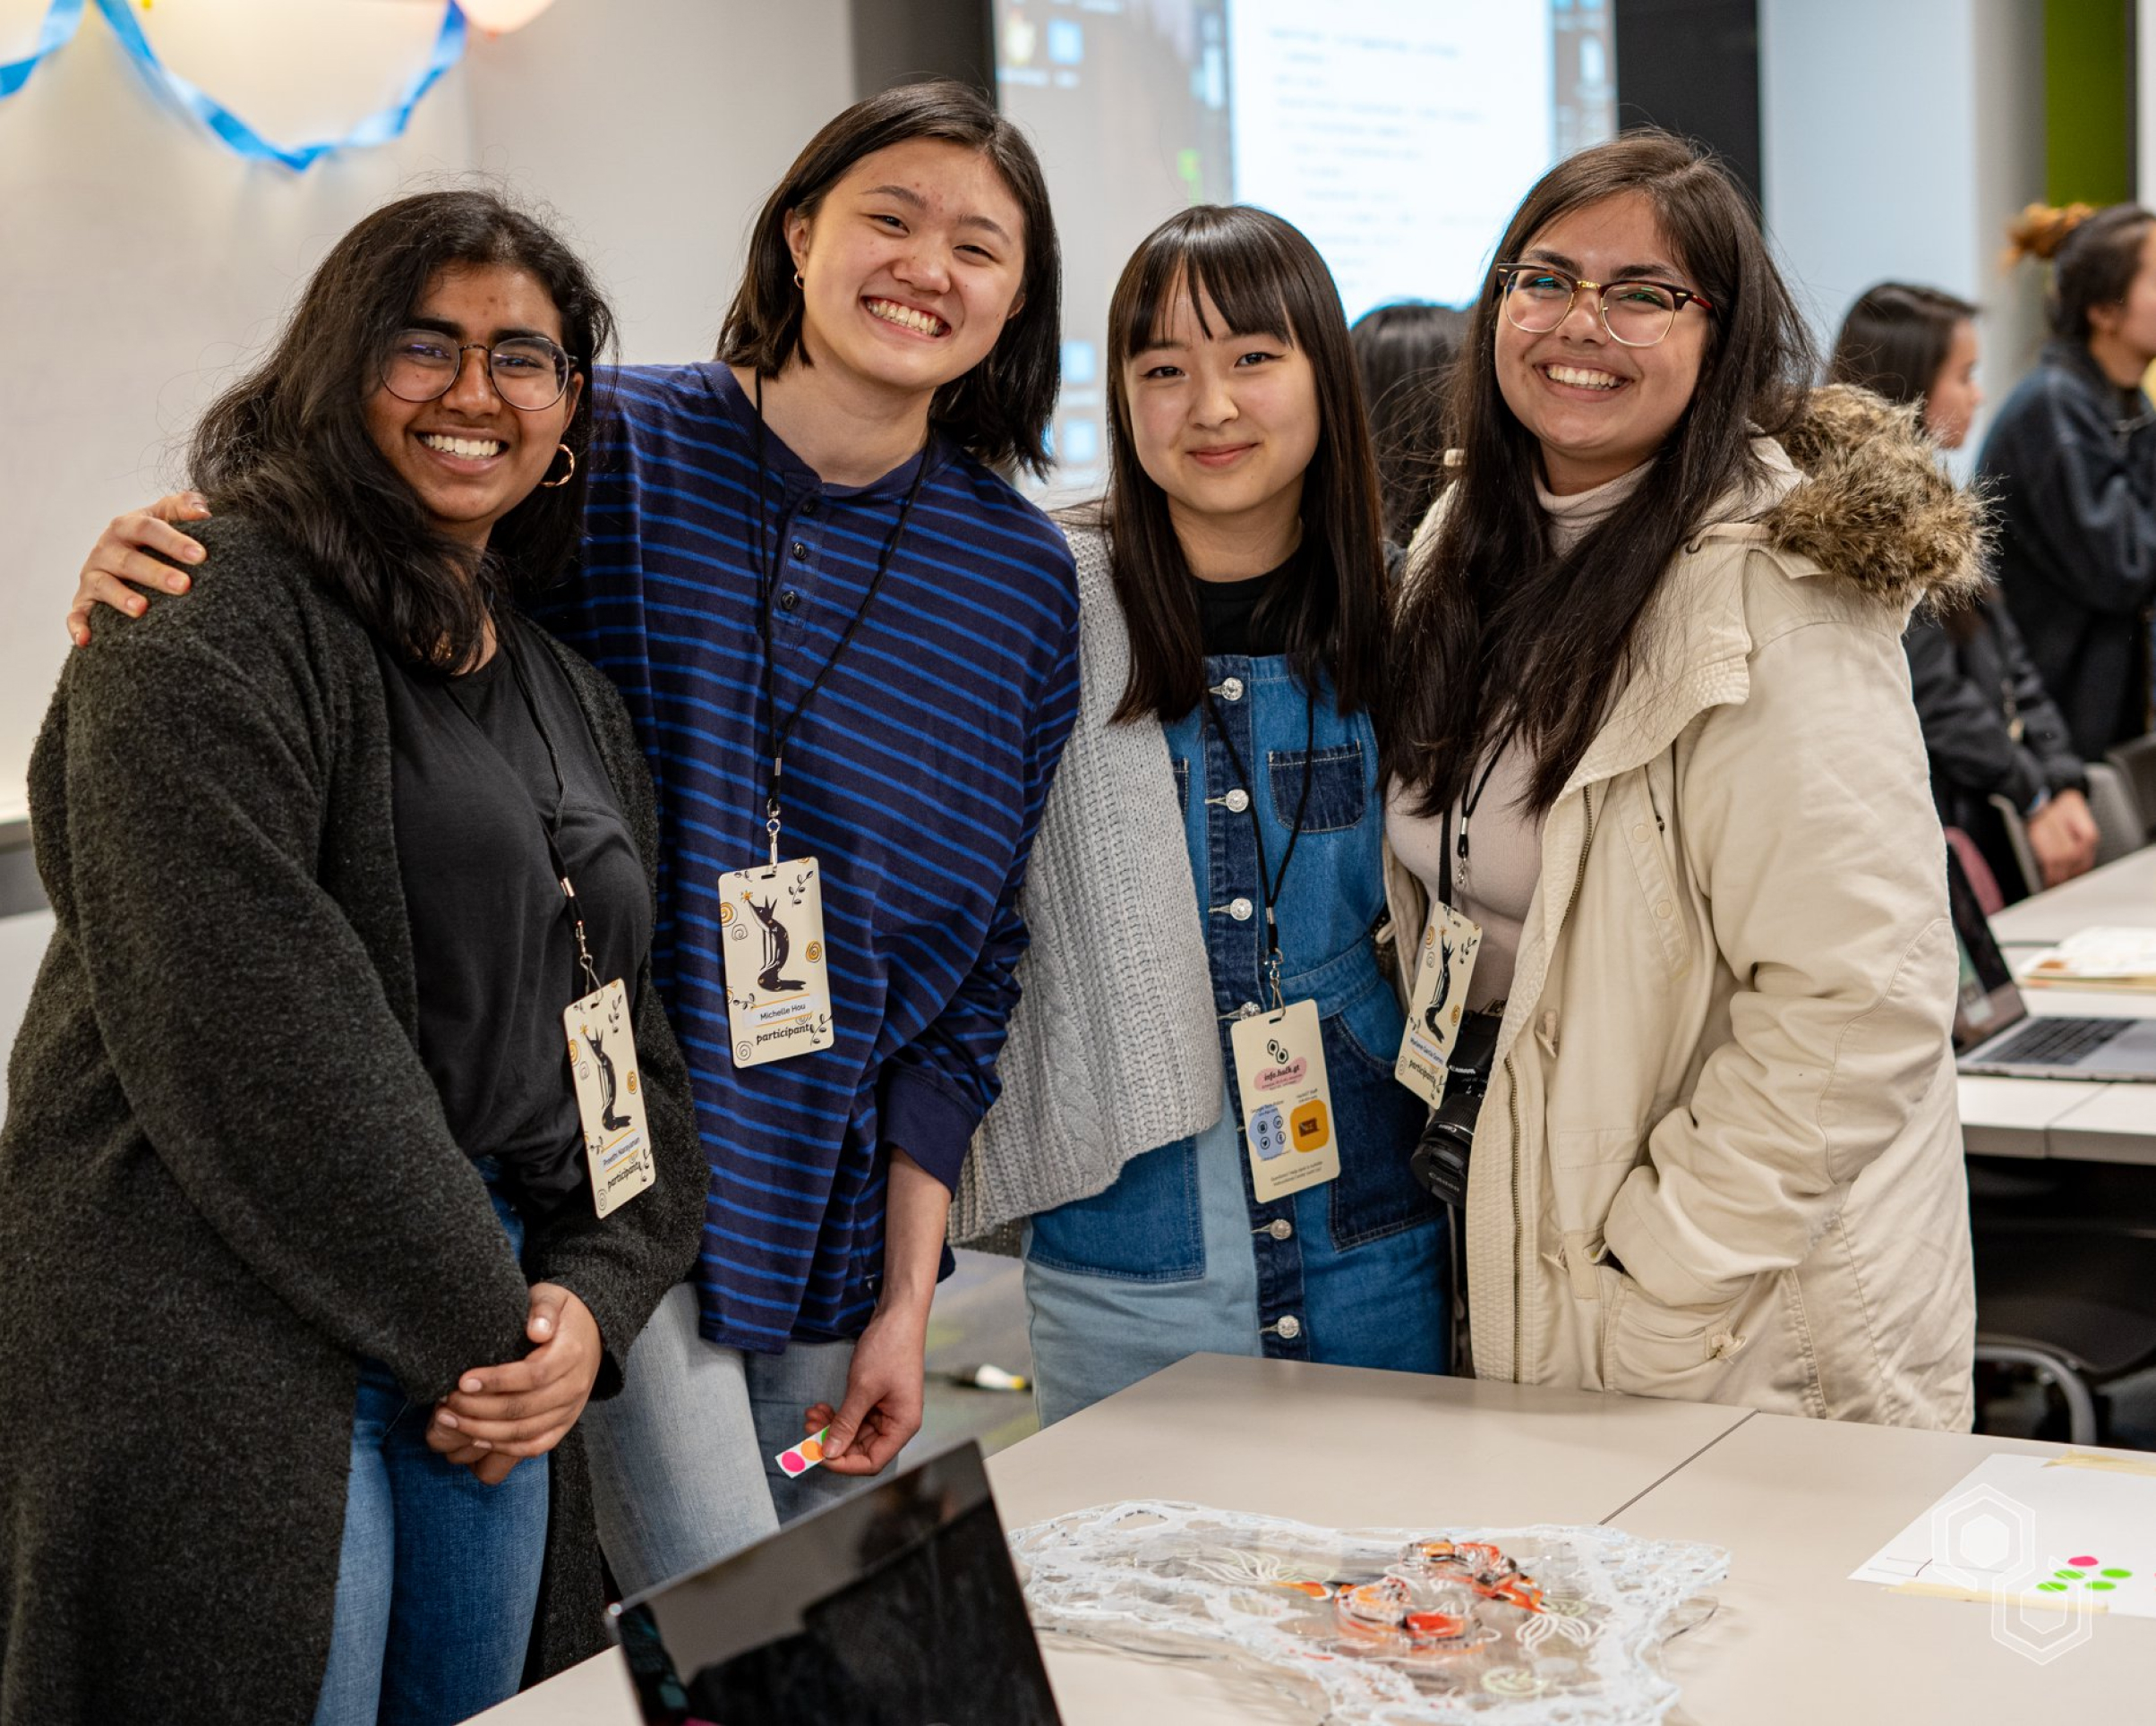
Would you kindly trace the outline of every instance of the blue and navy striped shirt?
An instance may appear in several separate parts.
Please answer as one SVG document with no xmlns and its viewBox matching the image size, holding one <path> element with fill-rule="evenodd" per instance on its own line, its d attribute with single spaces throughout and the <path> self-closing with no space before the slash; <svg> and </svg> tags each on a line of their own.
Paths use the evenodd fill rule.
<svg viewBox="0 0 2156 1726">
<path fill-rule="evenodd" d="M 1048 788 L 1075 713 L 1077 603 L 1074 564 L 1057 528 L 988 469 L 933 436 L 918 500 L 872 608 L 791 736 L 784 768 L 783 855 L 820 859 L 835 1047 L 740 1070 L 730 1055 L 716 885 L 719 875 L 767 860 L 764 799 L 770 749 L 759 697 L 755 412 L 725 366 L 626 367 L 602 380 L 581 578 L 538 608 L 543 619 L 612 677 L 634 719 L 656 784 L 663 846 L 654 972 L 689 1060 L 713 1177 L 698 1279 L 702 1334 L 716 1343 L 757 1352 L 858 1335 L 873 1313 L 884 1253 L 887 1148 L 899 1148 L 949 1185 L 990 1102 L 1026 934 L 1015 901 Z M 791 713 L 860 608 L 916 465 L 856 489 L 826 485 L 773 434 L 766 438 L 764 548 L 778 550 L 772 637 L 778 707 Z"/>
</svg>

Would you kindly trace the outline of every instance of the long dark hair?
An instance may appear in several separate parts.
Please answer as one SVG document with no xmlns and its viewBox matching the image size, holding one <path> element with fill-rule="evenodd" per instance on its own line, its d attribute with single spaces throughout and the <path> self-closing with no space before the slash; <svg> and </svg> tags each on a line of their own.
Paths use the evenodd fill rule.
<svg viewBox="0 0 2156 1726">
<path fill-rule="evenodd" d="M 2141 251 L 2156 215 L 2136 204 L 2117 204 L 2097 209 L 2080 203 L 2058 207 L 2031 203 L 2009 226 L 2006 261 L 2010 265 L 2027 257 L 2050 261 L 2055 268 L 2046 298 L 2047 315 L 2054 335 L 2086 344 L 2093 330 L 2090 312 L 2097 306 L 2116 306 L 2124 300 L 2140 267 Z"/>
<path fill-rule="evenodd" d="M 1923 286 L 1888 281 L 1869 287 L 1852 303 L 1842 324 L 1829 363 L 1828 381 L 1858 385 L 1896 403 L 1924 405 L 1950 350 L 1956 328 L 1978 316 L 1978 306 L 1948 293 Z"/>
<path fill-rule="evenodd" d="M 1715 306 L 1694 393 L 1648 473 L 1630 497 L 1567 554 L 1555 552 L 1536 491 L 1539 447 L 1502 397 L 1493 363 L 1500 301 L 1494 279 L 1476 304 L 1468 344 L 1455 368 L 1450 414 L 1463 455 L 1440 525 L 1411 567 L 1393 637 L 1385 766 L 1416 794 L 1421 813 L 1436 815 L 1461 793 L 1476 762 L 1508 742 L 1527 747 L 1535 759 L 1526 807 L 1536 815 L 1553 807 L 1598 731 L 1608 700 L 1632 663 L 1637 625 L 1672 559 L 1719 500 L 1764 472 L 1751 439 L 1781 432 L 1801 419 L 1814 363 L 1808 333 L 1765 244 L 1750 202 L 1721 165 L 1687 142 L 1646 129 L 1578 152 L 1548 171 L 1513 216 L 1494 256 L 1517 259 L 1541 232 L 1563 215 L 1628 192 L 1645 196 L 1680 264 Z"/>
<path fill-rule="evenodd" d="M 812 138 L 771 192 L 751 231 L 744 275 L 723 325 L 716 358 L 774 377 L 795 356 L 810 363 L 802 340 L 803 303 L 785 231 L 790 215 L 812 216 L 828 192 L 858 161 L 879 150 L 919 139 L 954 143 L 980 152 L 995 167 L 1020 207 L 1023 223 L 1022 300 L 985 362 L 937 390 L 928 414 L 933 426 L 987 466 L 1016 465 L 1045 475 L 1049 463 L 1046 436 L 1059 388 L 1061 288 L 1059 245 L 1042 168 L 1025 135 L 978 92 L 955 81 L 941 81 L 893 87 L 835 115 Z"/>
<path fill-rule="evenodd" d="M 372 212 L 338 241 L 311 278 L 267 357 L 210 406 L 195 429 L 188 458 L 192 481 L 218 510 L 252 515 L 292 542 L 376 635 L 413 664 L 448 670 L 468 662 L 481 645 L 489 608 L 513 586 L 545 585 L 569 568 L 580 540 L 593 408 L 592 366 L 612 345 L 613 316 L 583 262 L 549 229 L 491 190 L 459 190 L 410 195 Z M 567 483 L 535 489 L 493 527 L 483 557 L 441 534 L 367 432 L 363 404 L 380 386 L 384 355 L 438 271 L 455 266 L 506 266 L 527 271 L 546 288 L 561 320 L 564 345 L 587 386 L 562 435 L 576 462 Z"/>
<path fill-rule="evenodd" d="M 1203 697 L 1204 672 L 1198 610 L 1189 568 L 1163 492 L 1142 469 L 1133 433 L 1125 365 L 1163 330 L 1175 295 L 1185 295 L 1210 338 L 1202 303 L 1209 297 L 1228 329 L 1290 343 L 1308 355 L 1314 376 L 1319 432 L 1302 491 L 1303 543 L 1322 554 L 1296 560 L 1291 574 L 1262 603 L 1262 618 L 1277 621 L 1302 676 L 1322 664 L 1330 676 L 1339 712 L 1353 713 L 1375 699 L 1387 600 L 1379 502 L 1357 374 L 1339 293 L 1322 259 L 1301 232 L 1275 215 L 1251 207 L 1204 205 L 1180 211 L 1151 233 L 1126 263 L 1112 296 L 1108 334 L 1110 477 L 1105 508 L 1115 584 L 1129 623 L 1133 670 L 1115 717 L 1179 719 Z"/>
<path fill-rule="evenodd" d="M 1380 305 L 1356 320 L 1350 331 L 1367 408 L 1378 471 L 1385 538 L 1405 546 L 1429 509 L 1441 486 L 1445 443 L 1442 423 L 1450 365 L 1468 331 L 1470 319 L 1465 312 L 1425 302 L 1404 301 Z"/>
</svg>

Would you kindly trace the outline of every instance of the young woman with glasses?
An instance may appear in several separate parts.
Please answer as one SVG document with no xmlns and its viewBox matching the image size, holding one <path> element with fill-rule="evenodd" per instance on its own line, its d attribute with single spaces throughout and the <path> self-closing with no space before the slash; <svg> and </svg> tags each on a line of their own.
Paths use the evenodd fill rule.
<svg viewBox="0 0 2156 1726">
<path fill-rule="evenodd" d="M 1506 230 L 1454 380 L 1458 467 L 1413 549 L 1393 654 L 1387 732 L 1394 929 L 1404 954 L 1482 931 L 1472 971 L 1447 978 L 1494 1027 L 1494 1049 L 1465 1169 L 1465 1238 L 1475 1368 L 1483 1376 L 1749 1405 L 1794 1414 L 1943 1427 L 1969 1424 L 1973 1304 L 1950 1030 L 1956 973 L 1941 846 L 1898 637 L 1912 602 L 1967 578 L 1976 542 L 1971 509 L 1904 422 L 1860 391 L 1809 392 L 1804 330 L 1744 199 L 1715 164 L 1664 134 L 1639 132 L 1569 158 L 1534 188 Z"/>
<path fill-rule="evenodd" d="M 988 1115 L 954 1221 L 961 1237 L 1022 1220 L 1032 1358 L 1041 1418 L 1057 1421 L 1196 1351 L 1442 1372 L 1447 1364 L 1445 1218 L 1408 1166 L 1423 1111 L 1391 1075 L 1403 1021 L 1373 940 L 1383 910 L 1376 713 L 1390 600 L 1375 477 L 1346 320 L 1330 273 L 1304 235 L 1264 210 L 1201 205 L 1155 229 L 1126 264 L 1110 305 L 1108 346 L 1112 477 L 1106 499 L 1068 524 L 1081 581 L 1086 674 L 1082 719 L 1051 796 L 1027 903 L 1036 933 L 1006 1057 L 1006 1094 Z M 1293 1083 L 1298 1062 L 1323 1067 L 1326 1094 L 1305 1098 Z"/>
<path fill-rule="evenodd" d="M 976 91 L 931 83 L 892 89 L 840 114 L 805 145 L 752 225 L 746 269 L 712 363 L 626 368 L 607 376 L 609 410 L 595 432 L 581 566 L 542 614 L 617 682 L 655 774 L 664 864 L 654 970 L 683 1041 L 713 1183 L 695 1284 L 672 1291 L 637 1348 L 627 1391 L 595 1426 L 595 1482 L 610 1563 L 629 1591 L 708 1564 L 886 1465 L 920 1424 L 928 1305 L 942 1272 L 949 1194 L 989 1102 L 1026 933 L 1017 902 L 1036 825 L 1077 705 L 1076 585 L 1063 536 L 995 470 L 1046 467 L 1045 434 L 1057 390 L 1059 253 L 1043 179 L 1031 145 Z M 140 607 L 128 580 L 170 577 L 131 548 L 186 553 L 175 529 L 139 515 L 115 521 L 85 566 L 73 629 L 94 602 Z M 794 1479 L 773 1458 L 828 1423 L 822 1465 Z M 808 868 L 819 876 L 821 927 L 805 911 Z"/>
<path fill-rule="evenodd" d="M 211 407 L 195 433 L 189 467 L 218 513 L 197 530 L 208 556 L 193 586 L 71 662 L 34 754 L 30 783 L 39 866 L 58 923 L 14 1050 L 0 1160 L 0 1722 L 236 1719 L 410 1726 L 459 1721 L 600 1646 L 601 1573 L 583 1450 L 586 1399 L 614 1395 L 638 1331 L 693 1259 L 706 1184 L 687 1073 L 650 978 L 657 842 L 649 781 L 621 704 L 604 679 L 519 614 L 509 595 L 556 575 L 575 543 L 593 415 L 586 383 L 612 321 L 585 268 L 552 234 L 486 192 L 410 197 L 374 213 L 333 247 L 268 357 Z M 614 1073 L 595 1142 L 563 1039 L 571 1008 Z"/>
</svg>

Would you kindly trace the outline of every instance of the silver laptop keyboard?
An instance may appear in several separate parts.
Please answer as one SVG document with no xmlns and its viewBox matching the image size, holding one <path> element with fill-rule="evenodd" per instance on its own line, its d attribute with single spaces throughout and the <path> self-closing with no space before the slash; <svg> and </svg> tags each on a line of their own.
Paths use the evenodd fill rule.
<svg viewBox="0 0 2156 1726">
<path fill-rule="evenodd" d="M 2132 1024 L 2132 1021 L 2107 1019 L 2043 1018 L 2033 1021 L 2006 1042 L 1983 1055 L 1984 1064 L 2067 1064 L 2102 1047 Z"/>
</svg>

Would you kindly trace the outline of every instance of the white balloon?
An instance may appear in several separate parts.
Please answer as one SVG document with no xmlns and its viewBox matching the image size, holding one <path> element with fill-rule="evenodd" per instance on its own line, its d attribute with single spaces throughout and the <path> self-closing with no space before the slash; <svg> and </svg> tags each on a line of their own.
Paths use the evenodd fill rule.
<svg viewBox="0 0 2156 1726">
<path fill-rule="evenodd" d="M 546 9 L 552 0 L 460 0 L 461 7 L 472 25 L 493 34 L 500 34 L 521 28 Z"/>
</svg>

